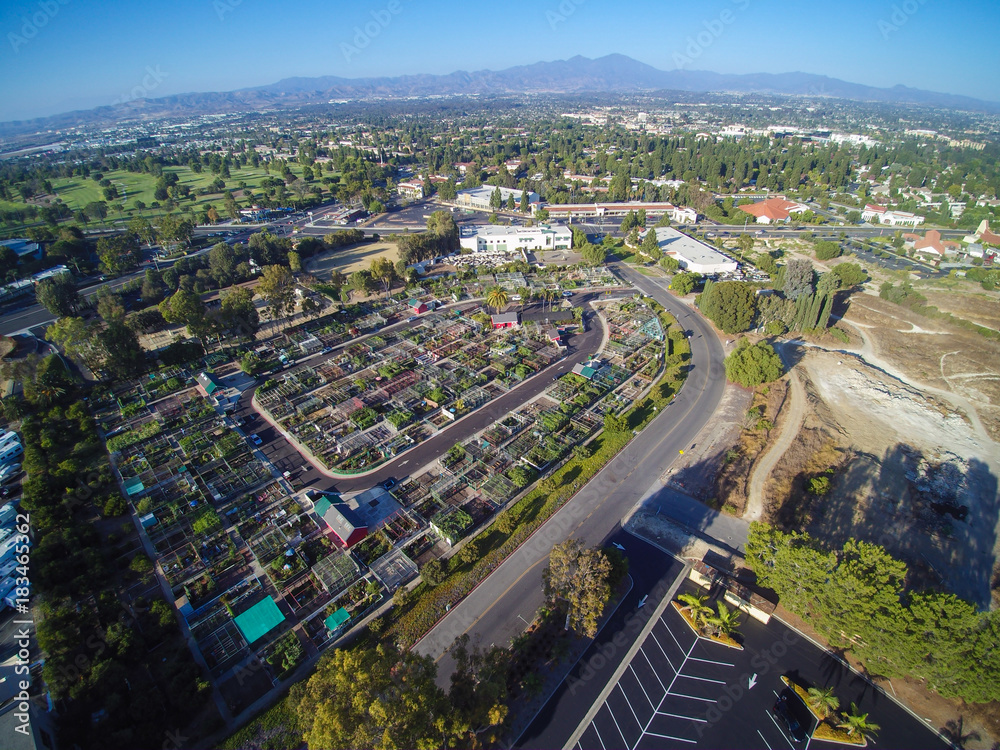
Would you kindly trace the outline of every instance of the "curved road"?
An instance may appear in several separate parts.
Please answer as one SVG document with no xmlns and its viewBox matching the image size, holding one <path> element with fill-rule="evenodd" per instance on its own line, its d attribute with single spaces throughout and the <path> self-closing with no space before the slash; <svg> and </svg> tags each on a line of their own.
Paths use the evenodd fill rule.
<svg viewBox="0 0 1000 750">
<path fill-rule="evenodd" d="M 603 336 L 603 329 L 597 316 L 585 307 L 587 331 L 569 336 L 566 355 L 520 385 L 451 426 L 368 473 L 353 477 L 329 477 L 304 460 L 290 442 L 274 427 L 258 415 L 251 403 L 254 388 L 243 392 L 235 414 L 245 419 L 252 415 L 256 421 L 247 422 L 244 432 L 256 432 L 263 442 L 262 451 L 278 469 L 291 471 L 297 483 L 318 489 L 345 492 L 367 489 L 390 478 L 401 478 L 436 459 L 456 443 L 464 440 L 502 418 L 542 392 L 557 378 L 588 358 L 598 350 Z M 603 293 L 578 293 L 571 299 L 575 305 L 584 305 L 594 299 L 607 298 Z M 290 370 L 317 364 L 322 357 L 316 356 Z M 401 323 L 389 328 L 397 328 L 415 324 Z"/>
<path fill-rule="evenodd" d="M 611 264 L 617 273 L 667 308 L 690 335 L 692 354 L 688 379 L 676 398 L 618 455 L 491 575 L 453 609 L 414 647 L 417 652 L 439 660 L 438 684 L 446 685 L 455 666 L 447 650 L 456 638 L 467 632 L 485 647 L 494 644 L 505 646 L 523 631 L 543 602 L 541 574 L 552 546 L 572 536 L 588 545 L 603 545 L 620 529 L 620 520 L 670 465 L 681 450 L 686 450 L 717 409 L 725 387 L 722 345 L 708 322 L 656 284 L 620 263 Z"/>
</svg>

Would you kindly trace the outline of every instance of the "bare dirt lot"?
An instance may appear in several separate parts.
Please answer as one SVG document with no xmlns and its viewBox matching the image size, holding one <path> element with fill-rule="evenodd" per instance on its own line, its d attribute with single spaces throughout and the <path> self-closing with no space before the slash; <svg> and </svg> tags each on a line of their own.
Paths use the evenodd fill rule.
<svg viewBox="0 0 1000 750">
<path fill-rule="evenodd" d="M 321 259 L 308 261 L 307 267 L 308 271 L 319 278 L 326 279 L 329 273 L 335 268 L 346 274 L 368 268 L 372 260 L 379 257 L 385 257 L 394 263 L 398 260 L 398 250 L 395 244 L 384 242 L 377 242 L 352 246 L 345 249 L 326 254 Z"/>
</svg>

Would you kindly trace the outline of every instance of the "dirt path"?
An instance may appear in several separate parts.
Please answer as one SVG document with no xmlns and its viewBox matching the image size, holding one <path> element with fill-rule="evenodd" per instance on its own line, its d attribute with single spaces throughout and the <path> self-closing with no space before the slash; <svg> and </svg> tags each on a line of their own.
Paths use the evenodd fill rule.
<svg viewBox="0 0 1000 750">
<path fill-rule="evenodd" d="M 781 458 L 790 447 L 798 434 L 805 416 L 806 402 L 805 393 L 796 373 L 793 368 L 789 373 L 790 392 L 788 398 L 788 414 L 778 438 L 763 457 L 758 462 L 752 473 L 748 488 L 747 508 L 742 517 L 748 521 L 760 520 L 763 512 L 764 502 L 764 489 L 773 469 Z"/>
</svg>

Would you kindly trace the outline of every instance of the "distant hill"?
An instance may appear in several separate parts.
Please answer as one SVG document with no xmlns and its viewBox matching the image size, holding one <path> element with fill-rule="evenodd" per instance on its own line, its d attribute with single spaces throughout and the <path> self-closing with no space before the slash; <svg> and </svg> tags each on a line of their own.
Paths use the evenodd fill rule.
<svg viewBox="0 0 1000 750">
<path fill-rule="evenodd" d="M 873 87 L 819 75 L 797 72 L 777 74 L 720 74 L 707 71 L 674 70 L 665 72 L 618 53 L 595 59 L 578 56 L 569 59 L 518 66 L 499 71 L 459 71 L 446 75 L 421 74 L 390 77 L 349 79 L 331 76 L 287 78 L 269 85 L 219 93 L 191 93 L 130 102 L 32 120 L 0 123 L 0 135 L 9 136 L 44 129 L 58 129 L 74 125 L 169 116 L 182 116 L 294 106 L 344 99 L 400 98 L 468 94 L 492 95 L 538 93 L 634 92 L 668 90 L 695 92 L 767 93 L 921 105 L 1000 114 L 1000 104 L 969 97 L 921 90 L 898 85 L 891 88 Z"/>
</svg>

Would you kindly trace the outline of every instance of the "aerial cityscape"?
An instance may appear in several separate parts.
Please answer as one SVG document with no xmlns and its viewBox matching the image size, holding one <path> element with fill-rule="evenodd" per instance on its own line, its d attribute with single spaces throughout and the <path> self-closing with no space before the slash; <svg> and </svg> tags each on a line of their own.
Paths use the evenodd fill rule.
<svg viewBox="0 0 1000 750">
<path fill-rule="evenodd" d="M 0 103 L 0 748 L 7 750 L 778 749 L 845 747 L 1000 749 L 1000 78 L 1000 53 L 982 32 L 1000 27 L 1000 5 L 917 0 L 789 6 L 768 0 L 609 4 L 595 0 L 487 5 L 380 0 L 356 5 L 193 0 L 161 5 L 15 0 L 0 9 L 6 43 Z"/>
</svg>

